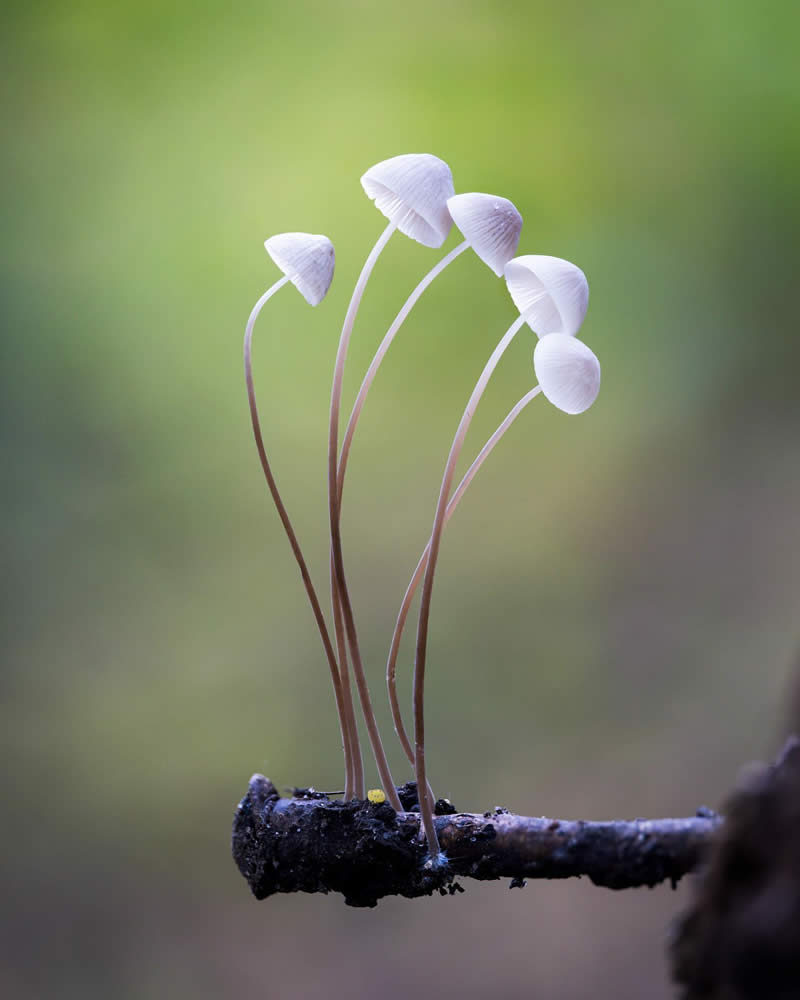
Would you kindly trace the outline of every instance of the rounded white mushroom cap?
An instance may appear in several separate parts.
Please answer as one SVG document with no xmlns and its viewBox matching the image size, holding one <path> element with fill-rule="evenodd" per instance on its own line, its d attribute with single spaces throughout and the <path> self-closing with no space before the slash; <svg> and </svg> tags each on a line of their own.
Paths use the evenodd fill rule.
<svg viewBox="0 0 800 1000">
<path fill-rule="evenodd" d="M 452 174 L 446 162 L 430 154 L 404 154 L 383 161 L 370 168 L 361 178 L 361 183 L 369 198 L 374 200 L 376 207 L 406 235 L 428 247 L 438 248 L 444 243 L 453 225 L 446 201 L 454 194 Z"/>
<path fill-rule="evenodd" d="M 544 255 L 526 255 L 510 260 L 505 267 L 505 275 L 509 291 L 516 306 L 525 316 L 526 322 L 540 337 L 554 333 L 563 333 L 575 336 L 582 323 L 588 306 L 589 288 L 584 272 L 575 265 L 563 259 Z"/>
<path fill-rule="evenodd" d="M 591 349 L 575 337 L 568 334 L 552 334 L 541 338 L 537 343 L 533 356 L 534 369 L 543 393 L 552 404 L 568 414 L 579 414 L 590 407 L 598 395 L 601 377 L 600 364 Z"/>
<path fill-rule="evenodd" d="M 456 225 L 477 255 L 499 276 L 503 275 L 504 267 L 516 253 L 523 221 L 521 215 L 511 201 L 502 197 L 479 193 L 456 194 L 448 200 L 447 207 Z"/>
<path fill-rule="evenodd" d="M 265 242 L 265 247 L 271 258 L 284 274 L 288 276 L 310 305 L 317 306 L 326 295 L 333 277 L 335 262 L 334 246 L 326 236 L 303 233 L 283 233 L 269 238 Z"/>
</svg>

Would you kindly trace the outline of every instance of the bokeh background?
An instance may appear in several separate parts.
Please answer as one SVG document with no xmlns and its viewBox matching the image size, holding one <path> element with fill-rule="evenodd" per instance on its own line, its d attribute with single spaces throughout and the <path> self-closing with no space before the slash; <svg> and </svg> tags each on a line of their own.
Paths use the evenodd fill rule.
<svg viewBox="0 0 800 1000">
<path fill-rule="evenodd" d="M 720 802 L 743 762 L 775 752 L 800 636 L 800 466 L 796 295 L 800 176 L 796 2 L 455 2 L 132 3 L 9 3 L 2 33 L 2 387 L 4 640 L 0 742 L 9 786 L 4 796 L 0 989 L 9 998 L 316 997 L 671 997 L 664 944 L 689 887 L 614 893 L 585 884 L 471 884 L 460 898 L 383 901 L 376 911 L 352 911 L 332 896 L 253 900 L 229 857 L 230 818 L 253 770 L 284 786 L 341 787 L 337 729 L 326 667 L 295 566 L 261 478 L 250 434 L 241 369 L 241 335 L 251 304 L 278 275 L 261 242 L 286 229 L 328 233 L 337 247 L 337 274 L 328 298 L 314 311 L 289 287 L 268 305 L 255 335 L 256 378 L 274 466 L 319 586 L 325 585 L 325 418 L 338 329 L 357 272 L 384 223 L 358 184 L 368 165 L 399 152 L 431 151 L 450 162 L 457 188 L 508 195 L 526 218 L 520 250 L 567 256 L 586 270 L 593 294 L 582 334 L 604 364 L 601 397 L 584 417 L 568 418 L 537 399 L 490 459 L 447 531 L 435 592 L 428 681 L 429 761 L 435 788 L 466 810 L 502 805 L 522 813 L 591 818 L 685 814 Z M 468 254 L 439 278 L 407 322 L 369 398 L 352 457 L 344 513 L 346 556 L 366 660 L 399 781 L 409 777 L 389 727 L 381 676 L 395 611 L 430 525 L 447 446 L 476 375 L 515 313 L 502 282 Z M 351 347 L 345 389 L 348 404 L 386 325 L 438 253 L 396 236 L 371 279 Z M 493 379 L 468 440 L 470 456 L 533 380 L 530 333 L 520 335 Z"/>
</svg>

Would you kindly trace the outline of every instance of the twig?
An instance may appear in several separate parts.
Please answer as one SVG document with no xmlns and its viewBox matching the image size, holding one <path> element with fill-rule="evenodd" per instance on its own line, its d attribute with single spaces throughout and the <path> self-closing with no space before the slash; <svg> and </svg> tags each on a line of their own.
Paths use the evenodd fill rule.
<svg viewBox="0 0 800 1000">
<path fill-rule="evenodd" d="M 251 778 L 248 792 L 238 807 L 234 821 L 232 845 L 234 859 L 257 899 L 281 892 L 341 892 L 350 906 L 373 906 L 385 895 L 417 896 L 460 891 L 456 878 L 496 879 L 510 878 L 514 887 L 528 878 L 564 878 L 587 875 L 594 884 L 616 889 L 655 885 L 668 880 L 674 885 L 701 862 L 722 819 L 704 808 L 691 818 L 597 822 L 557 820 L 519 816 L 500 808 L 483 814 L 459 813 L 437 816 L 435 822 L 440 844 L 449 862 L 445 871 L 425 867 L 426 845 L 420 838 L 420 817 L 415 811 L 397 813 L 387 804 L 335 801 L 307 791 L 300 797 L 280 798 L 272 782 L 258 773 Z M 399 790 L 405 808 L 411 807 L 414 785 Z"/>
</svg>

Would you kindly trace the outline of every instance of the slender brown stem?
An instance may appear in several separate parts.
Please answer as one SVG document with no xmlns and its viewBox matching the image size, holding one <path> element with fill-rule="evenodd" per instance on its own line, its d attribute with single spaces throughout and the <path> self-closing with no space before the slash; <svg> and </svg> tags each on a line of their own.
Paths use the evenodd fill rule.
<svg viewBox="0 0 800 1000">
<path fill-rule="evenodd" d="M 405 593 L 393 634 L 387 664 L 387 684 L 389 699 L 395 730 L 410 764 L 415 765 L 414 753 L 404 725 L 397 693 L 396 676 L 396 669 L 400 643 L 407 618 L 413 599 L 427 565 L 430 548 L 430 539 L 419 560 Z M 445 511 L 444 524 L 448 522 L 469 485 L 485 461 L 521 412 L 541 391 L 540 386 L 535 386 L 519 400 L 487 441 L 451 496 Z"/>
<path fill-rule="evenodd" d="M 265 478 L 297 563 L 320 634 L 330 671 L 339 719 L 346 774 L 353 768 L 349 760 L 350 746 L 348 721 L 343 701 L 338 667 L 323 614 L 300 546 L 279 492 L 266 454 L 256 400 L 252 371 L 252 338 L 255 322 L 264 305 L 289 279 L 286 275 L 264 293 L 253 308 L 247 323 L 244 340 L 244 367 L 249 406 L 255 441 Z"/>
<path fill-rule="evenodd" d="M 457 429 L 445 468 L 430 539 L 430 546 L 420 605 L 417 635 L 413 691 L 413 700 L 415 731 L 415 769 L 421 816 L 432 862 L 438 863 L 440 854 L 436 830 L 433 820 L 433 797 L 429 790 L 426 771 L 424 736 L 424 684 L 430 611 L 433 584 L 443 528 L 448 497 L 463 442 L 476 408 L 490 377 L 507 347 L 526 319 L 520 315 L 503 336 L 487 362 L 474 388 Z"/>
<path fill-rule="evenodd" d="M 345 684 L 344 677 L 347 670 L 346 657 L 346 651 L 342 640 L 340 614 L 337 602 L 332 599 L 332 614 L 334 626 L 334 632 L 339 669 L 340 683 L 342 687 L 342 695 L 343 707 L 346 703 L 345 692 L 349 686 Z M 348 725 L 345 740 L 347 758 L 346 763 L 343 798 L 346 802 L 355 797 L 353 789 L 354 785 L 352 751 L 352 741 L 350 735 L 350 726 Z M 340 615 L 337 621 L 337 611 Z M 347 675 L 349 682 L 349 671 Z"/>
<path fill-rule="evenodd" d="M 330 570 L 333 618 L 340 668 L 340 675 L 342 687 L 342 698 L 347 716 L 351 755 L 351 765 L 350 784 L 346 785 L 344 797 L 346 801 L 352 798 L 364 799 L 366 792 L 363 763 L 350 682 L 345 634 L 338 589 L 335 585 L 335 570 L 331 553 Z"/>
<path fill-rule="evenodd" d="M 396 228 L 396 223 L 390 222 L 377 241 L 366 261 L 359 276 L 347 310 L 337 352 L 332 386 L 328 457 L 328 484 L 332 557 L 334 565 L 334 588 L 340 601 L 353 669 L 363 713 L 376 763 L 384 790 L 392 807 L 399 811 L 401 807 L 375 719 L 359 649 L 355 623 L 344 571 L 339 519 L 338 486 L 338 428 L 343 376 L 349 342 L 356 314 L 369 276 L 381 252 Z"/>
</svg>

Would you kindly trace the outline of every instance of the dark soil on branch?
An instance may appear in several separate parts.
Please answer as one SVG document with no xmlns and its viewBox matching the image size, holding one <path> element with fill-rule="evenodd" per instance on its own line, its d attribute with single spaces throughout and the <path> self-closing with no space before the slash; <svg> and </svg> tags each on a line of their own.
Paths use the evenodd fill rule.
<svg viewBox="0 0 800 1000">
<path fill-rule="evenodd" d="M 420 839 L 415 786 L 411 783 L 398 789 L 402 804 L 409 811 L 397 814 L 387 803 L 333 801 L 310 789 L 296 789 L 294 798 L 281 798 L 272 783 L 262 775 L 254 775 L 233 819 L 232 855 L 255 896 L 260 899 L 281 892 L 340 892 L 352 906 L 373 906 L 386 894 L 410 897 L 463 891 L 456 878 L 511 879 L 511 887 L 522 887 L 527 878 L 563 878 L 586 875 L 596 884 L 616 889 L 675 882 L 699 863 L 721 818 L 705 810 L 688 819 L 618 821 L 602 823 L 521 817 L 500 808 L 481 814 L 458 813 L 446 799 L 437 801 L 437 830 L 447 865 L 431 865 L 424 840 Z"/>
<path fill-rule="evenodd" d="M 421 896 L 453 888 L 451 872 L 426 868 L 426 849 L 418 838 L 419 816 L 411 812 L 397 814 L 388 803 L 377 804 L 356 800 L 345 802 L 328 799 L 311 790 L 296 789 L 307 794 L 289 799 L 281 799 L 270 780 L 255 774 L 235 816 L 232 843 L 233 857 L 258 900 L 279 892 L 340 892 L 347 903 L 354 906 L 373 906 L 385 895 Z M 402 802 L 410 809 L 417 799 L 407 786 L 400 790 Z"/>
</svg>

